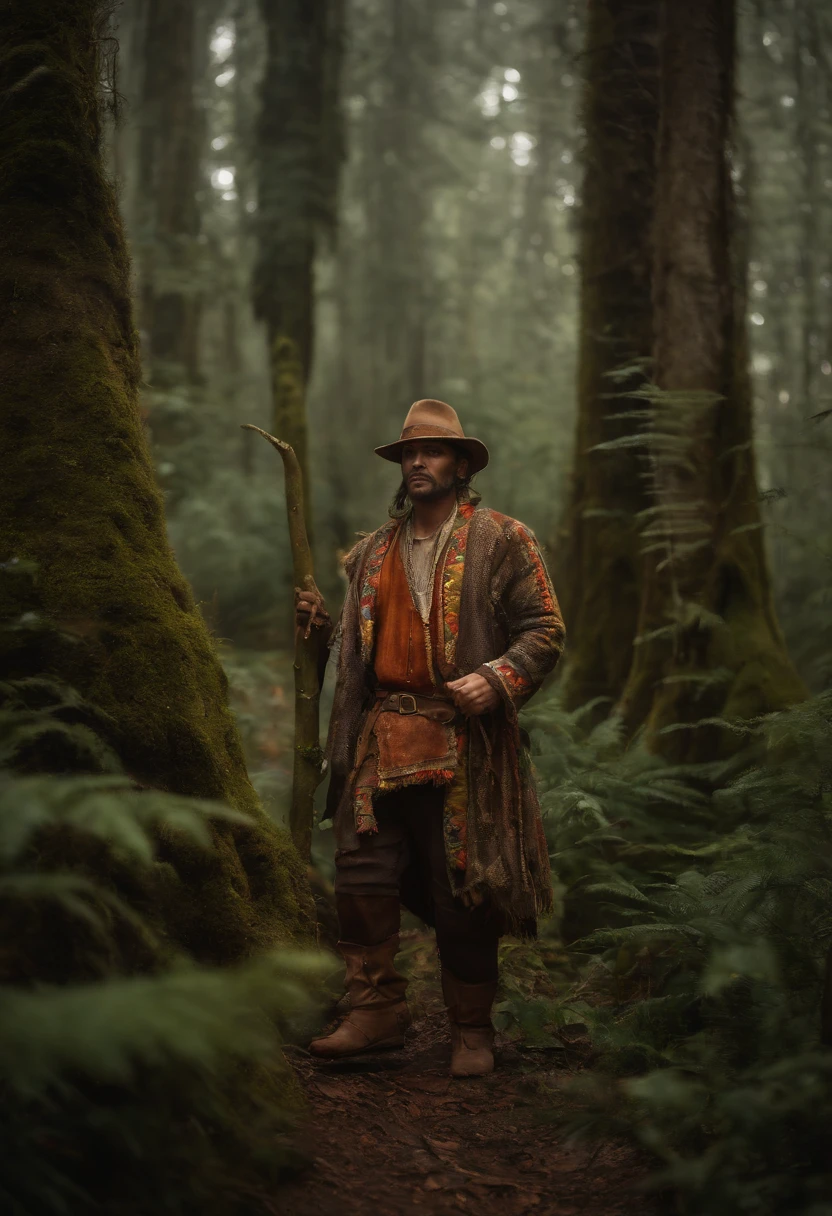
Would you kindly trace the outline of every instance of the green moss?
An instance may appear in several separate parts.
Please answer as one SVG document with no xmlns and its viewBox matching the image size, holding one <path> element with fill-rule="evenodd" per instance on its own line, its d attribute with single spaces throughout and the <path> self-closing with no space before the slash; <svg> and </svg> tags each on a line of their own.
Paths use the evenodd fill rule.
<svg viewBox="0 0 832 1216">
<path fill-rule="evenodd" d="M 5 99 L 0 139 L 0 388 L 4 475 L 0 482 L 0 563 L 16 557 L 37 563 L 39 608 L 67 636 L 24 647 L 12 634 L 2 643 L 2 667 L 13 675 L 55 672 L 113 718 L 110 742 L 137 781 L 177 792 L 221 799 L 256 816 L 256 828 L 218 831 L 216 857 L 197 856 L 175 838 L 164 843 L 171 870 L 160 891 L 170 935 L 200 959 L 226 961 L 307 930 L 311 917 L 303 867 L 288 838 L 267 822 L 248 779 L 215 648 L 170 549 L 137 403 L 140 370 L 130 291 L 130 267 L 114 194 L 103 175 L 99 150 L 98 63 L 94 38 L 99 6 L 86 0 L 35 0 L 5 6 L 0 16 L 0 94 Z M 21 599 L 20 580 L 0 579 L 0 616 L 7 621 L 32 607 Z"/>
</svg>

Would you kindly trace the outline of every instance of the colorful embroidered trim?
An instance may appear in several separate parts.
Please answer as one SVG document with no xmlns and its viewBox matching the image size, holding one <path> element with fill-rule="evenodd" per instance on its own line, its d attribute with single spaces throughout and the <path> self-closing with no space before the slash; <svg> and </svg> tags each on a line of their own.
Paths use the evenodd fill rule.
<svg viewBox="0 0 832 1216">
<path fill-rule="evenodd" d="M 533 686 L 531 679 L 509 661 L 504 658 L 487 662 L 485 666 L 490 667 L 498 676 L 512 698 L 516 698 L 525 695 Z"/>
<path fill-rule="evenodd" d="M 381 793 L 388 793 L 411 785 L 432 784 L 439 786 L 445 786 L 451 783 L 456 773 L 453 769 L 433 769 L 427 768 L 388 780 L 379 780 L 377 789 Z"/>
<path fill-rule="evenodd" d="M 424 769 L 392 780 L 379 780 L 376 775 L 375 783 L 356 786 L 354 791 L 353 804 L 355 827 L 358 834 L 379 831 L 374 809 L 374 798 L 380 795 L 394 792 L 409 786 L 429 784 L 455 787 L 456 770 Z M 446 826 L 447 824 L 447 803 L 446 805 Z"/>
<path fill-rule="evenodd" d="M 457 727 L 457 768 L 445 798 L 443 829 L 447 865 L 451 872 L 464 872 L 467 865 L 468 770 L 468 731 L 467 724 L 463 723 Z"/>
<path fill-rule="evenodd" d="M 387 779 L 379 778 L 377 751 L 373 750 L 368 753 L 357 775 L 353 795 L 353 808 L 355 827 L 358 834 L 379 831 L 374 810 L 374 801 L 377 796 L 413 785 L 428 784 L 447 786 L 453 782 L 456 775 L 456 770 L 425 767 L 402 773 Z M 457 736 L 457 752 L 459 748 L 459 741 Z"/>
<path fill-rule="evenodd" d="M 392 540 L 398 531 L 398 521 L 391 521 L 380 529 L 375 547 L 367 556 L 360 595 L 360 623 L 363 661 L 367 664 L 371 662 L 374 640 L 375 609 L 381 569 Z"/>
<path fill-rule="evenodd" d="M 442 576 L 443 586 L 443 597 L 442 601 L 444 636 L 444 655 L 446 663 L 453 665 L 455 658 L 457 639 L 459 631 L 459 620 L 466 550 L 469 531 L 469 522 L 474 509 L 470 504 L 464 504 L 459 513 L 463 520 L 461 524 L 452 534 L 447 548 Z"/>
<path fill-rule="evenodd" d="M 378 827 L 373 808 L 373 788 L 368 786 L 356 788 L 354 794 L 354 806 L 355 824 L 357 833 L 378 832 Z"/>
</svg>

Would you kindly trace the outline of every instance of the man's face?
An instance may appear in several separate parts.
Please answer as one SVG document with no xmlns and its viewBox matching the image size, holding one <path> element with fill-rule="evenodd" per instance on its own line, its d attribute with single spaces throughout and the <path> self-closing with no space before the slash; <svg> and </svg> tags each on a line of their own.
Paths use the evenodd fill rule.
<svg viewBox="0 0 832 1216">
<path fill-rule="evenodd" d="M 436 440 L 408 442 L 402 450 L 401 465 L 403 478 L 412 501 L 429 501 L 443 496 L 454 490 L 458 478 L 464 478 L 467 472 L 468 461 L 450 444 Z"/>
</svg>

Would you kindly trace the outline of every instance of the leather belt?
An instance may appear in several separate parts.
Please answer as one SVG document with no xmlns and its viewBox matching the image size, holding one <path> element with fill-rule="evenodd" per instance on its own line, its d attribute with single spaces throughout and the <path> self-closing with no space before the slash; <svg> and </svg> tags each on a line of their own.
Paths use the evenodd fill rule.
<svg viewBox="0 0 832 1216">
<path fill-rule="evenodd" d="M 377 690 L 376 695 L 378 712 L 396 712 L 404 716 L 416 714 L 441 722 L 450 722 L 454 720 L 457 712 L 454 704 L 447 699 L 403 692 L 390 692 L 386 690 Z"/>
</svg>

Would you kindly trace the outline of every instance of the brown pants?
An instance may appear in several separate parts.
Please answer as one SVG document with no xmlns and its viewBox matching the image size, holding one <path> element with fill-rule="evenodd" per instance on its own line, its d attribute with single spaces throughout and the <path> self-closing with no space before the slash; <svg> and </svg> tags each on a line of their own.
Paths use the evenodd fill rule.
<svg viewBox="0 0 832 1216">
<path fill-rule="evenodd" d="M 498 930 L 487 902 L 469 910 L 453 893 L 446 864 L 443 830 L 444 789 L 429 785 L 409 787 L 377 799 L 374 806 L 379 832 L 361 834 L 359 849 L 336 855 L 335 897 L 354 895 L 400 896 L 404 872 L 412 870 L 425 895 L 435 928 L 439 954 L 443 965 L 462 982 L 476 984 L 497 980 Z"/>
</svg>

